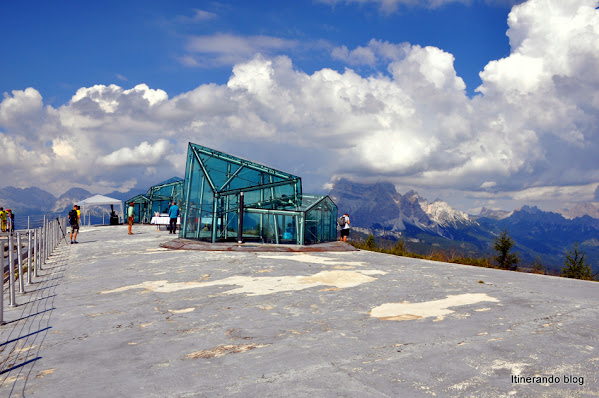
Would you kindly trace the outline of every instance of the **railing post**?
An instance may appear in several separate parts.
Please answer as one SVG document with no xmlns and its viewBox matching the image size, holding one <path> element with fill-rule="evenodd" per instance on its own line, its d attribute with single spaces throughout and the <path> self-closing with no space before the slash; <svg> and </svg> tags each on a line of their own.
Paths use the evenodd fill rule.
<svg viewBox="0 0 599 398">
<path fill-rule="evenodd" d="M 63 228 L 65 221 L 64 219 L 61 219 L 59 225 L 60 234 L 59 235 L 59 246 L 61 242 L 61 241 L 66 235 L 65 236 L 65 231 Z M 65 243 L 67 243 L 66 240 L 65 238 Z"/>
<path fill-rule="evenodd" d="M 21 294 L 25 293 L 24 286 L 23 266 L 22 257 L 21 236 L 21 232 L 17 232 L 17 248 L 18 264 L 19 292 Z"/>
<path fill-rule="evenodd" d="M 44 247 L 43 254 L 43 264 L 46 264 L 46 260 L 48 259 L 48 224 L 46 220 L 44 222 L 42 237 L 43 237 L 43 249 Z"/>
<path fill-rule="evenodd" d="M 42 254 L 42 227 L 39 227 L 37 231 L 37 238 L 38 236 L 37 243 L 37 247 L 38 255 L 37 260 L 38 260 L 37 264 L 37 268 L 41 271 L 42 259 L 43 255 Z"/>
<path fill-rule="evenodd" d="M 39 243 L 39 228 L 34 229 L 34 241 L 33 245 L 34 249 L 34 263 L 35 261 L 34 268 L 34 277 L 38 278 L 38 271 L 40 262 Z"/>
<path fill-rule="evenodd" d="M 42 235 L 41 233 L 42 241 L 42 246 L 43 250 L 41 250 L 42 256 L 42 261 L 41 263 L 45 264 L 46 256 L 46 217 L 45 214 L 43 218 L 42 231 Z"/>
<path fill-rule="evenodd" d="M 46 223 L 44 219 L 44 223 L 41 230 L 41 240 L 42 250 L 40 250 L 40 252 L 42 256 L 40 264 L 40 270 L 41 268 L 42 270 L 41 265 L 44 265 L 46 262 L 46 253 L 47 247 L 46 242 L 47 234 L 46 227 Z"/>
<path fill-rule="evenodd" d="M 242 244 L 243 242 L 243 220 L 244 196 L 244 192 L 240 192 L 239 198 L 238 219 L 238 244 Z"/>
<path fill-rule="evenodd" d="M 0 287 L 0 325 L 4 324 L 3 318 L 4 298 L 4 290 L 3 286 L 4 282 L 4 244 L 3 240 L 0 240 L 1 244 L 0 245 L 1 252 L 0 259 L 0 266 L 2 270 L 2 275 Z"/>
<path fill-rule="evenodd" d="M 8 235 L 9 247 L 9 307 L 16 307 L 15 291 L 14 264 L 14 244 L 12 235 Z"/>
<path fill-rule="evenodd" d="M 32 266 L 32 256 L 33 252 L 32 243 L 32 231 L 28 229 L 28 244 L 27 249 L 28 247 L 27 264 L 27 283 L 28 285 L 32 284 L 32 274 L 31 270 Z"/>
</svg>

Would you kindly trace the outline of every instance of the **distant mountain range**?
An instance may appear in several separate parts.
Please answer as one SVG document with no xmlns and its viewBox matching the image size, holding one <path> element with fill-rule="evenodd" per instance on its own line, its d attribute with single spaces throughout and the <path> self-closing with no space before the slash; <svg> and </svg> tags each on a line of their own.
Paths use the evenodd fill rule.
<svg viewBox="0 0 599 398">
<path fill-rule="evenodd" d="M 506 229 L 515 242 L 514 251 L 518 252 L 524 265 L 530 265 L 538 259 L 548 269 L 557 270 L 561 268 L 567 250 L 571 250 L 574 242 L 578 242 L 595 272 L 599 269 L 599 213 L 593 204 L 582 204 L 570 209 L 564 209 L 562 214 L 542 211 L 535 207 L 526 206 L 510 212 L 483 208 L 479 215 L 470 215 L 454 209 L 447 203 L 438 199 L 430 203 L 413 190 L 403 195 L 399 194 L 392 183 L 361 184 L 342 179 L 335 183 L 329 194 L 341 212 L 350 214 L 352 225 L 358 232 L 369 233 L 392 240 L 402 239 L 415 251 L 425 255 L 438 248 L 461 255 L 484 256 L 492 254 L 495 237 Z"/>
<path fill-rule="evenodd" d="M 71 188 L 57 198 L 50 193 L 36 187 L 26 188 L 5 187 L 0 189 L 0 205 L 5 209 L 9 208 L 14 211 L 17 216 L 37 215 L 42 214 L 65 214 L 72 208 L 73 204 L 87 198 L 96 195 L 82 188 Z M 141 193 L 147 192 L 147 190 L 133 189 L 126 192 L 116 191 L 102 195 L 121 200 L 127 200 Z"/>
<path fill-rule="evenodd" d="M 558 269 L 562 266 L 566 251 L 571 249 L 574 242 L 578 242 L 594 271 L 599 271 L 599 210 L 592 203 L 580 204 L 568 209 L 561 210 L 561 214 L 542 211 L 535 207 L 526 206 L 510 212 L 483 208 L 479 215 L 470 215 L 454 209 L 447 203 L 438 199 L 430 202 L 412 190 L 403 195 L 399 194 L 392 183 L 361 184 L 342 179 L 335 183 L 329 194 L 338 207 L 339 211 L 350 213 L 352 228 L 365 234 L 371 233 L 392 240 L 403 239 L 412 250 L 425 254 L 437 249 L 442 249 L 459 255 L 486 256 L 491 254 L 495 237 L 505 229 L 516 243 L 515 248 L 525 264 L 531 264 L 538 259 L 549 269 Z M 12 209 L 17 215 L 17 222 L 25 216 L 66 214 L 73 204 L 95 194 L 81 188 L 72 188 L 58 197 L 37 187 L 25 188 L 5 187 L 0 189 L 0 206 Z M 147 189 L 133 189 L 126 192 L 115 191 L 103 195 L 124 201 L 147 191 Z M 181 179 L 177 177 L 164 182 Z"/>
<path fill-rule="evenodd" d="M 97 194 L 81 188 L 72 188 L 61 195 L 58 198 L 48 192 L 36 187 L 24 188 L 17 188 L 9 186 L 0 188 L 0 206 L 4 208 L 13 210 L 18 216 L 37 215 L 44 214 L 49 215 L 66 214 L 72 208 L 73 204 Z M 135 188 L 125 192 L 115 191 L 101 195 L 124 201 L 132 198 L 140 194 L 145 194 L 150 187 L 143 189 Z M 180 177 L 173 177 L 169 179 L 156 184 L 160 185 L 182 180 Z"/>
</svg>

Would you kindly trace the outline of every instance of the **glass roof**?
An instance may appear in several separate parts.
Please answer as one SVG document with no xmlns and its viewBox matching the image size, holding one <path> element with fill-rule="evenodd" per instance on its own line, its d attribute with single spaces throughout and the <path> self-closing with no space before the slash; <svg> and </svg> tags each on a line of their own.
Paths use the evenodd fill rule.
<svg viewBox="0 0 599 398">
<path fill-rule="evenodd" d="M 329 197 L 325 196 L 306 194 L 298 195 L 296 199 L 292 197 L 285 197 L 285 196 L 262 202 L 258 202 L 251 205 L 251 208 L 266 209 L 273 209 L 293 211 L 298 211 L 302 212 L 307 210 L 322 200 Z"/>
</svg>

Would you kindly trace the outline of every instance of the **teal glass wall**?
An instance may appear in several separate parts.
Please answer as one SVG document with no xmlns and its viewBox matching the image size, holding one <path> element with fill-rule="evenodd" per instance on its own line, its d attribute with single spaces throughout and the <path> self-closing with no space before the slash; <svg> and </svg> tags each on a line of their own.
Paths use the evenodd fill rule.
<svg viewBox="0 0 599 398">
<path fill-rule="evenodd" d="M 139 195 L 124 202 L 126 206 L 131 202 L 134 202 L 135 216 L 135 222 L 149 223 L 152 217 L 157 214 L 166 213 L 174 200 L 180 208 L 182 213 L 185 205 L 183 197 L 184 180 L 179 178 L 173 178 L 160 184 L 151 187 L 145 195 Z"/>
<path fill-rule="evenodd" d="M 336 224 L 337 208 L 328 197 L 309 195 L 302 195 L 301 178 L 296 176 L 242 159 L 195 144 L 190 143 L 188 148 L 186 172 L 183 190 L 183 201 L 181 237 L 215 242 L 220 241 L 237 240 L 238 234 L 240 195 L 243 191 L 244 203 L 243 209 L 244 213 L 242 231 L 244 240 L 272 243 L 289 243 L 294 244 L 315 243 L 336 240 Z M 306 223 L 310 216 L 310 234 L 306 235 L 308 230 Z M 331 235 L 331 227 L 335 231 Z"/>
<path fill-rule="evenodd" d="M 331 199 L 328 196 L 323 198 L 316 203 L 306 212 L 305 223 L 305 227 L 304 244 L 308 244 L 332 241 L 336 240 L 337 234 L 337 226 L 336 222 L 337 216 L 337 207 Z"/>
<path fill-rule="evenodd" d="M 149 199 L 150 203 L 150 211 L 152 216 L 156 215 L 156 213 L 166 213 L 174 200 L 180 208 L 181 207 L 183 196 L 183 190 L 184 180 L 175 181 L 154 186 L 149 189 L 146 195 Z"/>
<path fill-rule="evenodd" d="M 150 221 L 149 203 L 149 199 L 144 195 L 138 195 L 124 202 L 124 207 L 126 210 L 129 206 L 129 202 L 134 204 L 134 223 L 149 223 Z"/>
</svg>

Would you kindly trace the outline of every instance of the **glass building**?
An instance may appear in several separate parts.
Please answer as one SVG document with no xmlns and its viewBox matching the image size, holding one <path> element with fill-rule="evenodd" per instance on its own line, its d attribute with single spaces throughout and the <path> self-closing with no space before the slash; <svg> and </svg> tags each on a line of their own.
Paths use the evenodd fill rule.
<svg viewBox="0 0 599 398">
<path fill-rule="evenodd" d="M 237 240 L 239 227 L 240 201 L 242 201 L 242 240 L 268 243 L 311 244 L 336 240 L 336 229 L 337 207 L 328 196 L 307 195 L 302 192 L 301 178 L 284 172 L 195 144 L 189 143 L 183 193 L 180 237 L 212 242 Z"/>
<path fill-rule="evenodd" d="M 150 188 L 146 194 L 138 195 L 126 201 L 125 204 L 127 207 L 129 203 L 134 202 L 135 215 L 134 222 L 139 223 L 149 223 L 152 217 L 157 214 L 168 212 L 171 203 L 175 201 L 180 208 L 182 213 L 184 208 L 182 204 L 184 180 L 178 177 L 174 177 Z"/>
</svg>

